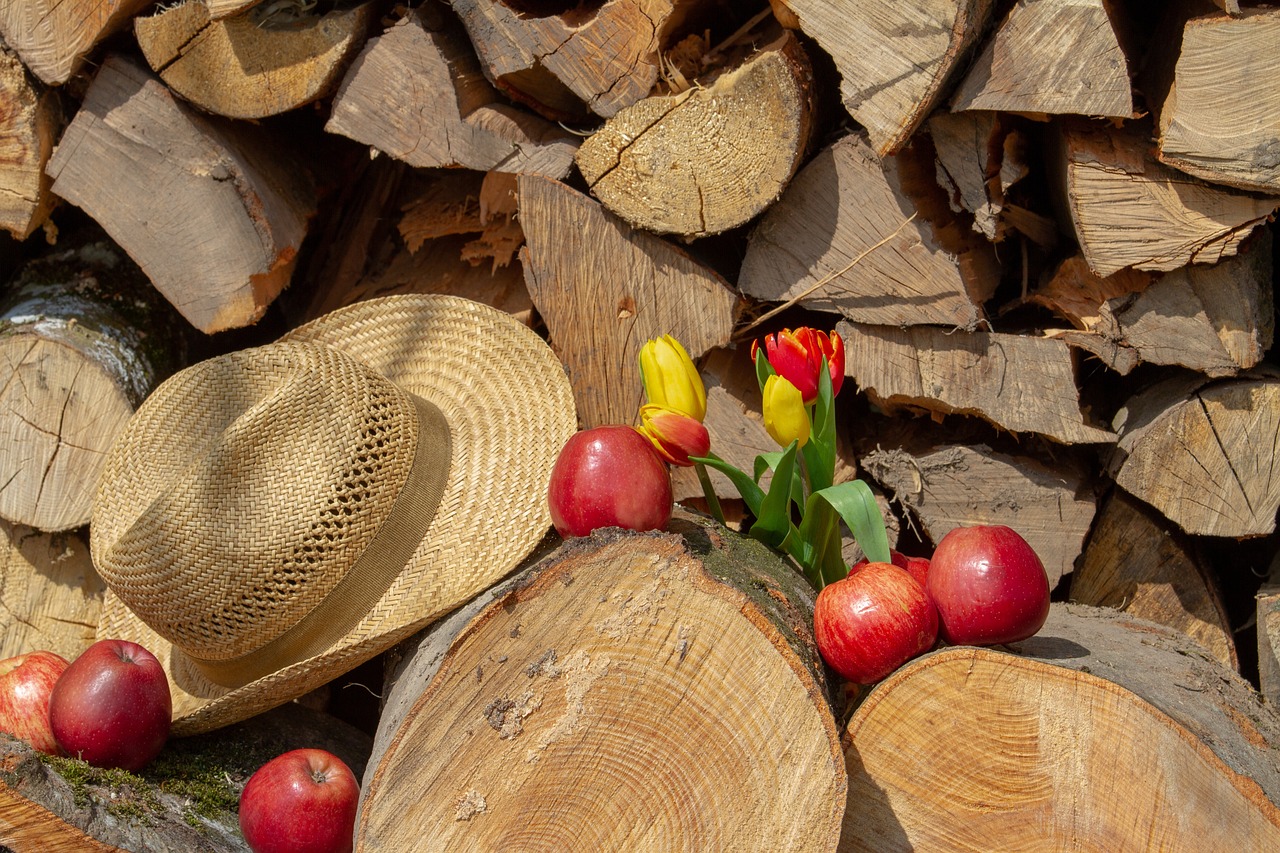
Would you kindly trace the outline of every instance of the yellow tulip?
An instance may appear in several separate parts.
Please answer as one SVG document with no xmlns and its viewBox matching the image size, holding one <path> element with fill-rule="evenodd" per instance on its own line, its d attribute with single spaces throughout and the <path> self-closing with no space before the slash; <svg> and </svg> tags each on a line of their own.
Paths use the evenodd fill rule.
<svg viewBox="0 0 1280 853">
<path fill-rule="evenodd" d="M 795 385 L 780 375 L 770 375 L 766 381 L 763 391 L 763 418 L 766 429 L 772 438 L 785 449 L 794 439 L 801 448 L 809 441 L 811 427 L 801 392 Z"/>
<path fill-rule="evenodd" d="M 641 377 L 646 395 L 650 403 L 676 410 L 700 422 L 704 420 L 706 412 L 706 396 L 704 384 L 695 366 L 684 348 L 675 338 L 668 334 L 656 339 L 650 340 L 643 346 L 639 354 Z"/>
</svg>

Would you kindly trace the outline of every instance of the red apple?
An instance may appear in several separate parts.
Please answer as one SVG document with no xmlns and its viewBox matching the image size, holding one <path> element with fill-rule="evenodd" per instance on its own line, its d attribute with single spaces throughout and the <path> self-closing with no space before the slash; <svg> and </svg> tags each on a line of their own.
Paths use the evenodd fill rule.
<svg viewBox="0 0 1280 853">
<path fill-rule="evenodd" d="M 860 684 L 870 684 L 883 678 L 907 661 L 933 647 L 938 631 L 938 614 L 922 586 L 903 569 L 888 563 L 870 563 L 839 581 L 825 586 L 817 597 L 814 615 L 814 633 L 819 652 L 828 665 L 847 680 Z"/>
<path fill-rule="evenodd" d="M 171 723 L 171 693 L 166 675 L 158 659 L 140 644 L 116 639 L 103 639 L 92 644 L 71 663 L 55 685 L 50 698 L 49 713 L 52 730 L 58 744 L 65 753 L 99 767 L 114 767 L 137 772 L 157 756 L 167 741 Z"/>
<path fill-rule="evenodd" d="M 1033 636 L 1045 624 L 1050 608 L 1050 589 L 1047 575 L 1039 557 L 1023 537 L 1009 527 L 1001 525 L 979 525 L 952 529 L 940 540 L 932 556 L 928 576 L 928 591 L 939 611 L 941 636 L 950 644 L 993 645 L 1015 642 Z"/>
<path fill-rule="evenodd" d="M 548 495 L 551 517 L 556 530 L 564 537 L 585 536 L 597 528 L 615 526 L 638 531 L 661 529 L 670 520 L 673 504 L 672 488 L 668 469 L 647 438 L 629 425 L 605 425 L 575 433 L 564 445 L 552 470 Z"/>
<path fill-rule="evenodd" d="M 891 563 L 905 570 L 923 586 L 926 586 L 928 570 L 930 563 L 928 558 L 904 555 L 896 550 L 890 549 Z M 864 557 L 849 567 L 849 574 L 855 573 L 870 563 L 869 559 Z"/>
<path fill-rule="evenodd" d="M 52 651 L 38 650 L 0 661 L 0 731 L 7 732 L 24 741 L 40 752 L 56 756 L 60 753 L 49 722 L 49 699 L 55 684 L 68 666 L 68 661 Z"/>
<path fill-rule="evenodd" d="M 322 749 L 304 748 L 283 753 L 262 766 L 250 777 L 241 794 L 239 806 L 239 823 L 246 841 L 254 853 L 344 853 L 352 850 L 359 795 L 359 785 L 352 771 L 340 758 Z"/>
</svg>

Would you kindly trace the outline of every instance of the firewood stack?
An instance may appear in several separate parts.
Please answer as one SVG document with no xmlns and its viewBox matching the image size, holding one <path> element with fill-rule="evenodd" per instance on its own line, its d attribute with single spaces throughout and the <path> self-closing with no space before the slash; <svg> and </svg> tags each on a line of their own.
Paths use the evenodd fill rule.
<svg viewBox="0 0 1280 853">
<path fill-rule="evenodd" d="M 150 389 L 183 363 L 262 342 L 335 308 L 387 292 L 449 292 L 495 305 L 543 334 L 566 366 L 583 427 L 634 422 L 642 397 L 636 357 L 646 339 L 672 333 L 701 365 L 713 451 L 745 470 L 774 446 L 763 427 L 749 341 L 801 324 L 839 332 L 847 347 L 837 479 L 866 478 L 878 492 L 898 549 L 923 554 L 956 525 L 998 522 L 1019 530 L 1043 558 L 1057 601 L 1050 642 L 979 653 L 938 651 L 861 697 L 828 685 L 805 644 L 806 596 L 769 579 L 783 613 L 756 613 L 751 584 L 716 575 L 711 554 L 728 547 L 690 521 L 664 539 L 597 541 L 546 558 L 499 614 L 471 609 L 479 627 L 446 629 L 386 662 L 390 685 L 369 768 L 360 850 L 394 849 L 402 810 L 416 810 L 459 845 L 499 846 L 503 833 L 540 825 L 512 785 L 554 786 L 549 766 L 582 788 L 562 810 L 578 839 L 630 845 L 696 836 L 698 849 L 764 844 L 770 849 L 1018 849 L 1057 817 L 1053 838 L 1132 839 L 1112 795 L 1142 787 L 1142 774 L 1093 757 L 1072 762 L 1054 752 L 1158 740 L 1154 771 L 1193 767 L 1251 850 L 1280 836 L 1280 787 L 1250 752 L 1273 742 L 1280 694 L 1279 367 L 1274 356 L 1275 211 L 1280 210 L 1280 8 L 1233 0 L 932 0 L 894 4 L 791 0 L 427 0 L 407 7 L 371 0 L 11 0 L 0 5 L 2 122 L 0 292 L 0 520 L 13 555 L 50 579 L 5 595 L 0 630 L 41 637 L 14 602 L 53 593 L 75 554 L 74 590 L 82 643 L 102 589 L 80 543 L 103 451 Z M 497 652 L 474 644 L 518 610 L 541 634 L 512 645 L 512 659 L 564 644 L 530 673 L 492 671 L 514 698 L 492 730 L 444 743 L 422 714 L 449 720 L 492 698 L 479 682 Z M 1208 717 L 1182 709 L 1141 678 L 1183 655 L 1211 668 L 1228 688 Z M 653 600 L 646 625 L 597 642 L 611 588 L 657 595 L 631 574 L 642 561 L 676 568 L 657 583 L 688 618 Z M 1042 701 L 1018 724 L 997 720 L 956 686 L 973 676 L 994 704 Z M 729 743 L 765 750 L 780 706 L 803 731 L 764 760 L 734 755 Z M 1193 788 L 1171 781 L 1142 820 L 1163 826 Z M 683 723 L 675 692 L 750 736 Z M 919 732 L 956 709 L 983 738 L 956 724 L 953 747 Z M 608 767 L 569 762 L 548 747 L 563 739 L 596 750 Z M 702 509 L 702 488 L 689 469 L 672 471 L 677 500 Z M 645 747 L 637 753 L 590 726 L 613 716 Z M 710 677 L 758 646 L 759 672 Z M 620 693 L 628 672 L 663 693 L 657 700 Z M 1211 832 L 1190 821 L 1164 842 L 1175 848 Z M 721 503 L 743 515 L 729 479 L 712 475 Z M 1140 651 L 1143 630 L 1174 651 L 1158 660 Z M 974 777 L 947 788 L 971 766 L 988 767 L 998 791 Z M 666 789 L 626 775 L 629 755 Z M 444 785 L 465 758 L 477 782 Z M 539 702 L 564 726 L 538 734 Z M 1182 677 L 1190 692 L 1213 682 L 1206 670 Z"/>
</svg>

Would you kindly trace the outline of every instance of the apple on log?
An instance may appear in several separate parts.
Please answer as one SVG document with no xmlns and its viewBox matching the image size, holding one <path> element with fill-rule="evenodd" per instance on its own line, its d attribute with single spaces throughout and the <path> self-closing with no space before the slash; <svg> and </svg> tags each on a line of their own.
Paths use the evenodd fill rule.
<svg viewBox="0 0 1280 853">
<path fill-rule="evenodd" d="M 38 751 L 57 756 L 60 751 L 49 722 L 49 701 L 55 684 L 68 667 L 68 662 L 61 656 L 49 650 L 37 650 L 0 661 L 0 732 L 6 732 L 25 742 Z"/>
<path fill-rule="evenodd" d="M 359 785 L 351 769 L 337 756 L 323 749 L 300 748 L 283 753 L 269 761 L 253 774 L 245 785 L 239 800 L 239 822 L 246 841 L 254 853 L 348 853 L 352 848 L 359 793 Z"/>
<path fill-rule="evenodd" d="M 844 734 L 850 788 L 840 850 L 854 851 L 1083 849 L 1098 850 L 1280 850 L 1280 714 L 1259 701 L 1250 685 L 1182 633 L 1111 609 L 1054 603 L 1039 634 L 1001 650 L 968 646 L 943 648 L 913 660 L 871 689 L 850 719 Z"/>
<path fill-rule="evenodd" d="M 548 495 L 549 507 L 554 528 L 564 537 L 585 536 L 597 528 L 615 526 L 635 531 L 660 530 L 671 517 L 673 502 L 671 479 L 667 466 L 650 441 L 631 426 L 603 425 L 575 433 L 564 445 L 551 471 Z"/>
</svg>

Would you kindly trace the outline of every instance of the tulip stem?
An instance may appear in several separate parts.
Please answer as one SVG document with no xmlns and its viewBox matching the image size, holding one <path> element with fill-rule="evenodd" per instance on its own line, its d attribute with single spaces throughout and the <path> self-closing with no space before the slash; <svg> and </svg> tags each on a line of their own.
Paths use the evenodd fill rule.
<svg viewBox="0 0 1280 853">
<path fill-rule="evenodd" d="M 723 511 L 704 464 L 696 461 L 694 465 L 709 508 L 713 516 L 722 526 L 726 525 Z"/>
</svg>

